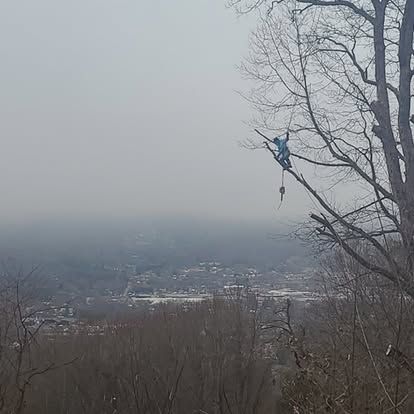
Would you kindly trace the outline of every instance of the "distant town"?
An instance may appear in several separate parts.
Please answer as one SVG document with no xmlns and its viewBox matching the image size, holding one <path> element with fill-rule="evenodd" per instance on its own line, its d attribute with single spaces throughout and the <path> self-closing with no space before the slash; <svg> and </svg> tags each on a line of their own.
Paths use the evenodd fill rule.
<svg viewBox="0 0 414 414">
<path fill-rule="evenodd" d="M 84 231 L 80 230 L 64 240 L 55 240 L 52 235 L 41 244 L 36 237 L 30 245 L 30 237 L 25 235 L 25 248 L 3 251 L 3 257 L 9 257 L 8 266 L 12 266 L 15 261 L 29 269 L 36 259 L 39 264 L 39 275 L 33 295 L 33 316 L 28 318 L 27 323 L 46 332 L 68 332 L 87 328 L 93 330 L 91 321 L 112 321 L 123 315 L 142 309 L 150 310 L 161 304 L 186 305 L 219 297 L 228 298 L 240 294 L 253 294 L 263 299 L 282 300 L 288 298 L 306 303 L 315 299 L 315 266 L 298 242 L 273 240 L 261 229 L 223 229 L 216 227 L 187 228 L 178 226 L 167 230 L 147 226 L 137 232 L 124 230 L 116 232 Z M 33 257 L 26 255 L 28 250 Z"/>
<path fill-rule="evenodd" d="M 110 318 L 114 315 L 136 309 L 150 309 L 160 304 L 172 303 L 185 305 L 189 303 L 207 300 L 217 297 L 227 298 L 246 293 L 254 294 L 263 299 L 281 300 L 289 298 L 295 301 L 308 302 L 315 300 L 318 296 L 314 290 L 314 274 L 313 269 L 309 268 L 297 273 L 272 271 L 263 273 L 253 267 L 247 267 L 243 269 L 239 266 L 235 269 L 219 262 L 201 262 L 195 266 L 182 267 L 167 277 L 164 284 L 160 280 L 160 275 L 153 271 L 147 271 L 139 274 L 135 271 L 134 266 L 126 265 L 113 270 L 127 275 L 126 289 L 121 293 L 108 289 L 105 295 L 69 297 L 62 301 L 63 296 L 58 294 L 42 302 L 40 309 L 30 321 L 33 326 L 41 326 L 44 331 L 59 332 L 63 333 L 86 328 L 88 316 L 104 314 Z"/>
</svg>

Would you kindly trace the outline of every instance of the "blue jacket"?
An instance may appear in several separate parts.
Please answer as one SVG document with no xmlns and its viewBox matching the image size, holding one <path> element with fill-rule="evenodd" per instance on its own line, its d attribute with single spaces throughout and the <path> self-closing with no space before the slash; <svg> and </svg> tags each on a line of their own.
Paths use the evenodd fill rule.
<svg viewBox="0 0 414 414">
<path fill-rule="evenodd" d="M 287 143 L 289 139 L 288 136 L 287 137 L 282 139 L 282 138 L 277 137 L 273 139 L 273 142 L 276 146 L 278 150 L 278 159 L 282 161 L 288 160 L 288 159 L 290 155 L 290 151 L 288 147 Z"/>
</svg>

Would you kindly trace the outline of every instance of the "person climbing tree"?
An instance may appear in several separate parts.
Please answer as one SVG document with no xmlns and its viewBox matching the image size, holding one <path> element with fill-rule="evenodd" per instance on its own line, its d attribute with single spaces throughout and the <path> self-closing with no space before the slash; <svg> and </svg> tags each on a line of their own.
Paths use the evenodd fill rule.
<svg viewBox="0 0 414 414">
<path fill-rule="evenodd" d="M 289 136 L 289 132 L 287 132 L 285 138 L 277 137 L 273 138 L 273 143 L 276 145 L 278 153 L 277 154 L 277 158 L 281 165 L 282 165 L 283 169 L 288 169 L 292 167 L 290 160 L 290 151 L 288 147 Z"/>
</svg>

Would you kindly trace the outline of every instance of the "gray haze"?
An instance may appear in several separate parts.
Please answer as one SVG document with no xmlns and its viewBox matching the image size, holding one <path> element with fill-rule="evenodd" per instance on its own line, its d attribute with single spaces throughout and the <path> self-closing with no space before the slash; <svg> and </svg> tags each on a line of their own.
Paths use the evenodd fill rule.
<svg viewBox="0 0 414 414">
<path fill-rule="evenodd" d="M 246 19 L 237 19 L 233 12 L 224 8 L 224 0 L 19 0 L 2 0 L 0 4 L 1 152 L 0 177 L 2 200 L 0 208 L 1 219 L 16 222 L 49 217 L 118 217 L 146 215 L 189 215 L 195 217 L 281 220 L 302 213 L 307 200 L 290 182 L 286 201 L 281 210 L 277 212 L 280 171 L 265 153 L 242 150 L 237 142 L 252 135 L 250 128 L 243 123 L 251 117 L 251 109 L 235 91 L 248 89 L 235 67 L 248 52 L 248 34 L 253 22 Z"/>
</svg>

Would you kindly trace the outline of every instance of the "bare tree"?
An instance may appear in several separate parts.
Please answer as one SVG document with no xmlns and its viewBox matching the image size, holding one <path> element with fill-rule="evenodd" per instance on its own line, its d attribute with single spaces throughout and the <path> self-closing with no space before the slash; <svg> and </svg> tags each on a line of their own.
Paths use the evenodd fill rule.
<svg viewBox="0 0 414 414">
<path fill-rule="evenodd" d="M 287 375 L 282 385 L 285 399 L 290 401 L 290 405 L 299 412 L 396 413 L 405 413 L 412 412 L 414 408 L 414 401 L 412 392 L 413 374 L 413 302 L 409 296 L 405 295 L 390 282 L 378 275 L 374 275 L 343 252 L 339 251 L 323 261 L 323 271 L 322 275 L 325 294 L 319 301 L 308 306 L 304 314 L 292 319 L 289 305 L 280 309 L 272 327 L 282 333 L 281 340 L 287 340 L 287 347 L 293 354 L 297 369 L 295 375 Z"/>
<path fill-rule="evenodd" d="M 0 275 L 0 412 L 18 414 L 25 411 L 27 393 L 33 382 L 39 377 L 56 368 L 56 364 L 40 351 L 38 341 L 42 323 L 35 323 L 37 313 L 39 309 L 34 305 L 33 294 L 36 285 L 35 270 L 26 274 L 19 272 L 15 274 L 5 270 Z"/>
<path fill-rule="evenodd" d="M 409 0 L 229 0 L 240 13 L 258 11 L 259 24 L 251 39 L 251 54 L 241 68 L 256 83 L 247 98 L 257 110 L 259 115 L 256 125 L 264 129 L 264 133 L 259 132 L 265 139 L 262 146 L 272 154 L 277 162 L 277 155 L 266 131 L 280 133 L 289 128 L 294 167 L 286 171 L 303 186 L 315 202 L 316 211 L 311 214 L 314 233 L 327 243 L 340 247 L 366 268 L 388 279 L 414 298 L 414 144 L 411 127 L 414 120 L 411 108 L 412 103 L 414 2 Z M 352 182 L 355 195 L 342 204 L 338 200 L 344 182 Z M 315 167 L 317 177 L 306 177 L 300 171 L 305 163 Z M 365 246 L 360 250 L 361 240 Z"/>
</svg>

